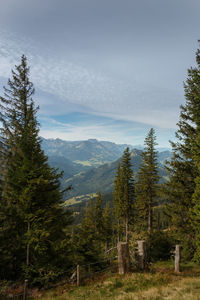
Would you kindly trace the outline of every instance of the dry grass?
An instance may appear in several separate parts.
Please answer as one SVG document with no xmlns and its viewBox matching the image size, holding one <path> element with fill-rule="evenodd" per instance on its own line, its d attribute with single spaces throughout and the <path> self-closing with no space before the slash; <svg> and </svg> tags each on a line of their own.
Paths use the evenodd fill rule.
<svg viewBox="0 0 200 300">
<path fill-rule="evenodd" d="M 200 300 L 200 267 L 188 266 L 185 267 L 182 273 L 174 275 L 173 268 L 168 265 L 161 264 L 154 267 L 152 271 L 147 273 L 134 273 L 123 276 L 106 274 L 101 277 L 78 288 L 74 286 L 66 285 L 47 292 L 40 297 L 34 299 L 49 300 L 99 300 L 103 299 L 118 300 L 141 300 L 145 299 L 154 300 L 160 300 L 164 299 L 173 300 Z"/>
<path fill-rule="evenodd" d="M 170 284 L 166 286 L 157 287 L 151 288 L 146 291 L 142 291 L 125 296 L 123 295 L 116 298 L 114 299 L 119 300 L 133 300 L 131 299 L 138 300 L 148 299 L 155 300 L 163 300 L 161 299 L 170 300 L 185 300 L 183 299 L 192 300 L 200 300 L 200 278 L 186 278 L 179 280 Z"/>
</svg>

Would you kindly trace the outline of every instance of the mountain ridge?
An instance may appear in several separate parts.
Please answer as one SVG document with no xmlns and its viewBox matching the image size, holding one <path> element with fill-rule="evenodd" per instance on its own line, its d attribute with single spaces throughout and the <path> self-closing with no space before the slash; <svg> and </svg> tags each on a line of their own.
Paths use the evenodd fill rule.
<svg viewBox="0 0 200 300">
<path fill-rule="evenodd" d="M 125 144 L 117 144 L 105 141 L 99 141 L 95 139 L 91 139 L 84 141 L 64 141 L 60 139 L 42 139 L 42 147 L 45 153 L 48 157 L 49 164 L 60 171 L 64 171 L 61 182 L 63 189 L 71 184 L 73 188 L 71 192 L 67 193 L 66 199 L 97 192 L 99 189 L 103 193 L 110 193 L 113 188 L 113 184 L 116 173 L 117 166 L 120 161 L 124 151 L 127 146 L 133 146 Z M 143 150 L 131 148 L 131 158 L 134 174 L 136 175 L 141 164 L 142 159 L 141 155 Z M 164 170 L 164 164 L 166 159 L 170 160 L 172 153 L 167 150 L 158 153 L 159 171 L 162 180 L 166 176 L 166 172 Z"/>
<path fill-rule="evenodd" d="M 106 193 L 110 193 L 113 189 L 113 184 L 117 169 L 118 163 L 121 162 L 121 157 L 113 162 L 105 164 L 95 168 L 93 168 L 85 172 L 80 174 L 77 176 L 67 180 L 65 184 L 72 185 L 73 189 L 67 196 L 67 198 L 70 198 L 86 194 L 95 193 L 99 190 L 101 190 L 102 194 Z M 142 150 L 134 149 L 131 152 L 131 163 L 135 178 L 141 165 L 142 159 Z M 159 176 L 161 177 L 160 182 L 164 181 L 167 174 L 164 168 L 164 161 L 171 158 L 171 153 L 165 150 L 165 153 L 158 154 L 158 166 Z"/>
<path fill-rule="evenodd" d="M 95 139 L 92 139 L 80 141 L 66 141 L 59 139 L 48 139 L 42 138 L 42 147 L 45 152 L 47 156 L 61 156 L 72 161 L 72 162 L 84 165 L 93 166 L 98 166 L 108 162 L 111 162 L 119 158 L 127 147 L 134 148 L 130 145 L 124 144 L 117 144 L 107 141 L 99 141 Z"/>
</svg>

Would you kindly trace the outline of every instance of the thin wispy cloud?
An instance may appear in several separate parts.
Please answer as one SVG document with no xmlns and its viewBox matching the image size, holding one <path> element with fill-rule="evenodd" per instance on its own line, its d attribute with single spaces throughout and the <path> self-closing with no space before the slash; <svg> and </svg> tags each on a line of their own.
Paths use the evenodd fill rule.
<svg viewBox="0 0 200 300">
<path fill-rule="evenodd" d="M 17 63 L 22 53 L 26 54 L 29 60 L 31 67 L 31 77 L 37 89 L 50 94 L 54 95 L 52 102 L 50 96 L 47 101 L 43 100 L 41 96 L 38 96 L 40 105 L 43 113 L 47 110 L 49 115 L 54 115 L 56 110 L 66 114 L 73 109 L 79 111 L 83 111 L 123 120 L 135 121 L 163 128 L 174 128 L 177 121 L 175 114 L 171 110 L 171 104 L 168 110 L 169 102 L 173 105 L 177 114 L 178 106 L 175 101 L 171 101 L 174 95 L 165 89 L 151 87 L 151 93 L 147 92 L 150 90 L 149 86 L 141 86 L 136 81 L 134 87 L 125 82 L 114 80 L 103 74 L 95 72 L 80 65 L 60 59 L 56 57 L 50 57 L 47 52 L 46 58 L 36 53 L 40 51 L 31 45 L 31 41 L 19 40 L 13 36 L 8 37 L 5 33 L 0 35 L 0 61 L 1 67 L 0 72 L 0 76 L 8 76 L 13 65 Z M 177 98 L 181 98 L 181 96 L 176 94 Z"/>
</svg>

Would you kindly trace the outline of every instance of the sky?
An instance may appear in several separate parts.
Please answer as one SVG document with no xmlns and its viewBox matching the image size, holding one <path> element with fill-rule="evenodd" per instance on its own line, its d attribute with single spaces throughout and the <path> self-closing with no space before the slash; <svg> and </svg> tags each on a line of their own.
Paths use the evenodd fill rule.
<svg viewBox="0 0 200 300">
<path fill-rule="evenodd" d="M 41 0 L 0 0 L 0 91 L 1 95 L 14 66 L 19 64 L 21 55 L 25 53 L 30 67 L 30 76 L 36 91 L 34 99 L 39 106 L 38 119 L 41 125 L 40 130 L 40 135 L 46 138 L 60 138 L 66 140 L 83 140 L 91 138 L 135 145 L 142 144 L 150 128 L 155 128 L 158 143 L 160 147 L 169 147 L 169 140 L 173 140 L 179 118 L 180 105 L 185 103 L 183 83 L 187 78 L 187 69 L 196 65 L 195 55 L 200 37 L 200 20 L 199 16 L 200 6 L 200 0 Z"/>
</svg>

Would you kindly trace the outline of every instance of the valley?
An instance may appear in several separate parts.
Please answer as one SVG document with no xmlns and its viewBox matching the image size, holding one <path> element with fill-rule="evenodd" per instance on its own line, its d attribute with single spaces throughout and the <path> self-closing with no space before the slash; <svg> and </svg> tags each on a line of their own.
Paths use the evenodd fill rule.
<svg viewBox="0 0 200 300">
<path fill-rule="evenodd" d="M 47 156 L 48 154 L 48 160 L 51 166 L 58 169 L 59 171 L 63 171 L 62 184 L 63 189 L 72 184 L 72 190 L 65 194 L 65 200 L 68 205 L 77 204 L 85 201 L 94 194 L 99 190 L 104 194 L 111 194 L 113 189 L 113 184 L 119 162 L 125 148 L 130 146 L 131 152 L 131 163 L 135 178 L 140 167 L 142 159 L 141 155 L 142 152 L 140 144 L 137 149 L 133 146 L 125 144 L 120 145 L 106 141 L 99 141 L 94 139 L 85 141 L 77 141 L 71 142 L 58 139 L 42 139 L 42 146 Z M 158 159 L 160 182 L 165 181 L 167 175 L 164 167 L 165 161 L 171 159 L 171 153 L 168 149 L 164 151 L 158 151 Z"/>
</svg>

